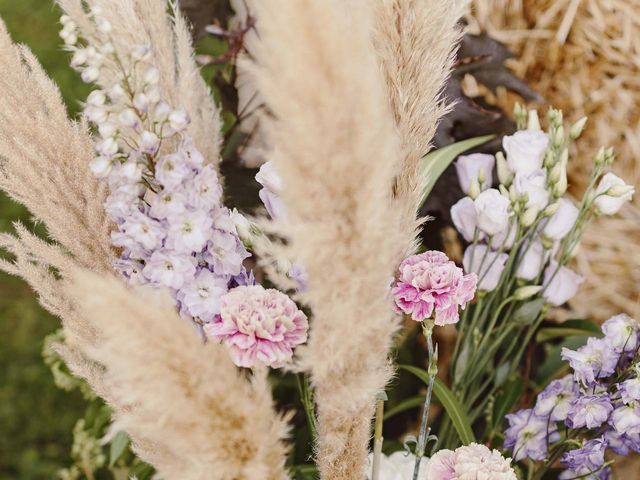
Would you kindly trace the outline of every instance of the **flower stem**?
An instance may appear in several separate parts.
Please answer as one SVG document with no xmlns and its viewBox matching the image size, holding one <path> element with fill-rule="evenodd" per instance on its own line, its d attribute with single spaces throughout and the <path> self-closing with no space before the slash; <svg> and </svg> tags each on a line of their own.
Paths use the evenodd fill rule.
<svg viewBox="0 0 640 480">
<path fill-rule="evenodd" d="M 380 472 L 380 460 L 382 451 L 383 439 L 382 433 L 383 431 L 384 403 L 384 399 L 379 398 L 377 401 L 376 417 L 374 435 L 374 447 L 372 467 L 372 473 L 371 480 L 379 480 Z"/>
<path fill-rule="evenodd" d="M 429 431 L 428 426 L 428 422 L 431 399 L 433 390 L 433 386 L 437 372 L 437 350 L 434 351 L 434 347 L 433 343 L 432 334 L 434 323 L 432 319 L 428 319 L 423 322 L 423 333 L 427 342 L 428 354 L 428 385 L 423 408 L 423 412 L 421 425 L 416 452 L 416 459 L 413 476 L 413 480 L 417 480 L 419 475 L 421 460 L 425 453 L 426 444 Z"/>
</svg>

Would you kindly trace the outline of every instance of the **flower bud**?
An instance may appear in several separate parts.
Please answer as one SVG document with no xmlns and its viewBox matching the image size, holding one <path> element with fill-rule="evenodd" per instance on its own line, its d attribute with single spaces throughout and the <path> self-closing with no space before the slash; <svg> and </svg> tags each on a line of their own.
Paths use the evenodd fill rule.
<svg viewBox="0 0 640 480">
<path fill-rule="evenodd" d="M 607 190 L 606 195 L 614 198 L 621 197 L 627 195 L 635 190 L 633 186 L 629 185 L 614 185 Z"/>
<path fill-rule="evenodd" d="M 561 124 L 555 131 L 553 139 L 553 143 L 556 148 L 560 148 L 563 144 L 565 139 L 564 136 L 564 128 Z"/>
<path fill-rule="evenodd" d="M 554 186 L 553 191 L 554 195 L 558 198 L 566 193 L 568 186 L 568 180 L 567 176 L 566 165 L 562 164 L 562 169 L 559 180 Z"/>
<path fill-rule="evenodd" d="M 119 148 L 117 143 L 114 138 L 107 138 L 99 142 L 96 146 L 96 151 L 102 156 L 107 157 L 111 157 L 117 153 Z"/>
<path fill-rule="evenodd" d="M 132 109 L 128 108 L 121 112 L 118 117 L 119 122 L 125 127 L 133 129 L 137 129 L 140 124 L 140 120 L 136 112 Z"/>
<path fill-rule="evenodd" d="M 605 148 L 601 146 L 597 153 L 595 158 L 595 162 L 596 166 L 599 166 L 605 163 L 606 157 Z"/>
<path fill-rule="evenodd" d="M 520 220 L 521 225 L 526 228 L 532 225 L 535 221 L 537 217 L 539 212 L 539 208 L 537 206 L 533 206 L 527 209 L 526 209 Z"/>
<path fill-rule="evenodd" d="M 598 212 L 607 215 L 612 215 L 618 212 L 625 203 L 631 200 L 635 190 L 633 186 L 625 184 L 624 180 L 611 173 L 607 173 L 602 177 L 596 190 L 593 202 Z"/>
<path fill-rule="evenodd" d="M 108 119 L 108 113 L 105 108 L 91 105 L 87 105 L 84 111 L 84 116 L 91 122 L 95 124 L 100 125 Z"/>
<path fill-rule="evenodd" d="M 498 177 L 501 184 L 508 187 L 511 183 L 513 179 L 513 173 L 510 168 L 502 151 L 499 151 L 496 155 Z"/>
<path fill-rule="evenodd" d="M 571 140 L 575 140 L 579 138 L 581 135 L 587 122 L 588 118 L 584 116 L 572 125 L 570 128 L 569 136 Z"/>
<path fill-rule="evenodd" d="M 568 258 L 570 259 L 574 259 L 578 254 L 580 250 L 580 242 L 577 242 L 568 254 Z"/>
<path fill-rule="evenodd" d="M 105 93 L 101 90 L 93 90 L 89 95 L 87 99 L 87 104 L 89 104 L 95 106 L 103 106 L 106 101 L 106 97 Z"/>
<path fill-rule="evenodd" d="M 553 150 L 550 149 L 545 152 L 545 155 L 543 165 L 545 168 L 549 169 L 555 165 L 556 161 L 556 156 Z"/>
<path fill-rule="evenodd" d="M 148 131 L 144 131 L 141 136 L 139 146 L 141 151 L 148 154 L 152 155 L 156 153 L 159 147 L 160 141 L 156 134 Z"/>
<path fill-rule="evenodd" d="M 552 126 L 557 128 L 563 124 L 563 112 L 560 110 L 551 108 L 548 110 L 547 117 L 549 122 Z"/>
<path fill-rule="evenodd" d="M 537 110 L 529 110 L 528 115 L 527 130 L 541 130 L 541 128 L 538 115 Z"/>
<path fill-rule="evenodd" d="M 468 195 L 473 199 L 477 198 L 480 193 L 480 184 L 477 177 L 471 181 L 469 189 Z"/>
<path fill-rule="evenodd" d="M 502 195 L 507 198 L 510 198 L 509 190 L 502 184 L 501 184 L 497 186 L 499 190 Z"/>
<path fill-rule="evenodd" d="M 98 127 L 99 134 L 103 138 L 114 137 L 117 132 L 117 126 L 114 122 L 110 121 L 105 121 L 100 123 Z"/>
<path fill-rule="evenodd" d="M 519 195 L 514 186 L 515 185 L 511 185 L 511 187 L 509 189 L 509 198 L 512 204 L 517 204 L 519 199 Z"/>
<path fill-rule="evenodd" d="M 88 57 L 87 50 L 83 48 L 75 50 L 75 51 L 71 60 L 70 64 L 72 68 L 76 68 L 80 66 L 85 65 L 88 61 Z"/>
<path fill-rule="evenodd" d="M 543 211 L 543 217 L 550 217 L 552 216 L 558 211 L 560 204 L 558 201 L 547 206 Z"/>
<path fill-rule="evenodd" d="M 115 103 L 119 103 L 126 96 L 126 92 L 120 84 L 116 84 L 109 90 L 108 95 L 111 101 Z"/>
<path fill-rule="evenodd" d="M 100 72 L 100 71 L 97 67 L 91 66 L 82 71 L 81 76 L 82 80 L 86 83 L 91 83 L 95 81 L 99 78 Z"/>
<path fill-rule="evenodd" d="M 183 109 L 179 110 L 174 110 L 169 116 L 169 124 L 176 132 L 180 132 L 187 128 L 190 122 L 189 114 Z"/>
<path fill-rule="evenodd" d="M 230 213 L 231 219 L 233 220 L 238 236 L 245 246 L 250 247 L 252 242 L 253 232 L 256 226 L 249 221 L 246 217 L 241 214 L 234 208 Z"/>
<path fill-rule="evenodd" d="M 146 94 L 141 92 L 136 94 L 133 100 L 133 104 L 136 109 L 141 112 L 147 112 L 149 107 L 150 102 Z"/>
<path fill-rule="evenodd" d="M 144 75 L 143 82 L 144 80 L 145 85 L 154 85 L 158 83 L 160 79 L 160 74 L 159 70 L 155 67 L 149 67 L 146 71 Z"/>
<path fill-rule="evenodd" d="M 528 286 L 524 286 L 519 288 L 515 291 L 513 295 L 516 300 L 524 300 L 530 298 L 538 293 L 542 290 L 542 286 L 534 285 L 530 285 Z"/>
<path fill-rule="evenodd" d="M 153 111 L 153 121 L 156 123 L 161 123 L 167 120 L 172 111 L 171 107 L 165 102 L 161 100 L 155 107 Z"/>
</svg>

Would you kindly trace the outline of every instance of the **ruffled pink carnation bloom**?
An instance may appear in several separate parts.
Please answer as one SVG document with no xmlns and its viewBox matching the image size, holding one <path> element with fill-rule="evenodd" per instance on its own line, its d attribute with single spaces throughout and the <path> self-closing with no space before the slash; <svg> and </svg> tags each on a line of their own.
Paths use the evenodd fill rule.
<svg viewBox="0 0 640 480">
<path fill-rule="evenodd" d="M 428 480 L 517 480 L 517 476 L 511 466 L 511 459 L 505 458 L 496 450 L 491 450 L 484 445 L 473 443 L 467 446 L 460 447 L 454 451 L 448 450 L 440 450 L 429 460 L 426 471 Z"/>
<path fill-rule="evenodd" d="M 458 308 L 464 309 L 467 303 L 473 299 L 477 283 L 477 276 L 473 273 L 464 275 L 463 270 L 455 265 L 444 253 L 436 251 L 427 252 L 409 257 L 402 262 L 399 269 L 399 277 L 396 285 L 392 291 L 397 308 L 400 313 L 410 314 L 413 320 L 420 322 L 431 317 L 435 313 L 435 325 L 455 324 L 459 321 Z"/>
<path fill-rule="evenodd" d="M 210 339 L 223 343 L 229 348 L 232 359 L 237 366 L 249 368 L 261 364 L 277 368 L 282 366 L 292 359 L 294 347 L 306 341 L 308 326 L 307 317 L 288 296 L 274 289 L 264 289 L 261 285 L 240 286 L 231 290 L 221 298 L 221 311 L 212 322 L 204 326 L 205 333 Z"/>
</svg>

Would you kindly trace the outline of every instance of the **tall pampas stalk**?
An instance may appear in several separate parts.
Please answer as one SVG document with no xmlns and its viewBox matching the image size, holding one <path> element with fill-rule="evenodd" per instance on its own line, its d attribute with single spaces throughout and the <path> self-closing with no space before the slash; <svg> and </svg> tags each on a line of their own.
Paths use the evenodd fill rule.
<svg viewBox="0 0 640 480">
<path fill-rule="evenodd" d="M 131 435 L 136 453 L 156 467 L 162 478 L 188 480 L 209 480 L 248 479 L 282 480 L 288 477 L 284 467 L 287 452 L 283 441 L 288 433 L 287 421 L 275 413 L 266 371 L 256 370 L 250 382 L 234 365 L 223 346 L 202 343 L 191 324 L 181 319 L 175 311 L 172 300 L 155 292 L 127 288 L 119 279 L 81 272 L 67 285 L 65 292 L 77 306 L 79 316 L 88 321 L 99 341 L 81 347 L 84 354 L 102 368 L 104 385 L 111 396 L 117 425 Z"/>
<path fill-rule="evenodd" d="M 288 212 L 287 220 L 275 226 L 289 241 L 292 256 L 303 265 L 309 276 L 309 287 L 300 297 L 314 309 L 309 345 L 300 352 L 300 367 L 311 372 L 318 414 L 317 462 L 323 479 L 361 479 L 365 473 L 367 450 L 376 395 L 383 389 L 391 374 L 387 356 L 398 324 L 388 297 L 389 285 L 397 263 L 397 253 L 406 240 L 400 232 L 398 216 L 391 202 L 391 191 L 400 161 L 400 144 L 371 37 L 372 10 L 366 1 L 327 0 L 322 2 L 302 0 L 280 2 L 277 9 L 260 2 L 256 3 L 259 37 L 255 50 L 254 73 L 260 93 L 273 116 L 264 123 L 274 147 L 273 159 L 284 184 L 283 196 Z"/>
<path fill-rule="evenodd" d="M 420 160 L 429 150 L 439 119 L 450 109 L 441 96 L 443 88 L 452 68 L 455 58 L 455 52 L 461 33 L 457 25 L 464 11 L 466 2 L 461 0 L 376 0 L 371 2 L 375 12 L 374 42 L 385 78 L 394 117 L 402 142 L 402 165 L 394 189 L 396 205 L 403 216 L 402 227 L 406 237 L 411 238 L 419 224 L 415 216 L 421 199 L 421 186 L 425 183 Z M 415 243 L 411 242 L 402 254 L 413 253 Z"/>
</svg>

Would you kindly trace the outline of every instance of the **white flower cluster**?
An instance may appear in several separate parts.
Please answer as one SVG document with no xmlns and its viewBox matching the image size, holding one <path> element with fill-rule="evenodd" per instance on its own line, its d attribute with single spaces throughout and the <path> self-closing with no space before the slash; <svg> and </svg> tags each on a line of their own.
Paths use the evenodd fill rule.
<svg viewBox="0 0 640 480">
<path fill-rule="evenodd" d="M 451 210 L 453 223 L 466 241 L 471 243 L 464 253 L 464 267 L 467 272 L 475 272 L 479 278 L 479 289 L 492 292 L 504 278 L 503 273 L 508 267 L 519 282 L 539 285 L 547 301 L 554 305 L 561 305 L 574 295 L 583 278 L 565 266 L 575 253 L 589 218 L 602 214 L 613 215 L 631 198 L 634 189 L 612 173 L 604 173 L 604 169 L 613 162 L 613 152 L 602 149 L 598 155 L 590 186 L 579 206 L 565 196 L 568 187 L 567 174 L 570 142 L 579 137 L 585 125 L 586 119 L 579 120 L 565 135 L 561 111 L 549 110 L 549 133 L 542 132 L 536 111 L 528 112 L 528 128 L 503 139 L 504 155 L 501 151 L 496 155 L 475 154 L 459 157 L 455 165 L 462 190 L 468 195 L 456 203 Z M 492 188 L 494 167 L 497 166 L 498 188 Z"/>
<path fill-rule="evenodd" d="M 66 17 L 62 17 L 63 29 L 61 35 L 73 54 L 72 66 L 80 72 L 85 83 L 99 79 L 103 87 L 107 79 L 114 79 L 110 87 L 93 91 L 88 97 L 84 110 L 85 117 L 96 127 L 99 138 L 96 142 L 97 157 L 91 162 L 91 168 L 96 176 L 106 181 L 110 189 L 104 207 L 118 228 L 112 234 L 113 244 L 121 249 L 121 256 L 116 267 L 132 283 L 168 288 L 177 300 L 181 314 L 201 324 L 211 322 L 220 310 L 220 298 L 232 285 L 251 283 L 252 279 L 243 268 L 242 262 L 249 255 L 238 237 L 233 214 L 221 203 L 222 191 L 215 168 L 207 163 L 186 132 L 190 120 L 187 111 L 174 108 L 162 99 L 159 70 L 154 64 L 153 52 L 149 46 L 133 46 L 127 56 L 114 54 L 109 41 L 110 25 L 100 18 L 100 11 L 93 8 L 92 15 L 100 37 L 100 49 L 93 45 L 80 46 L 76 26 Z"/>
</svg>

